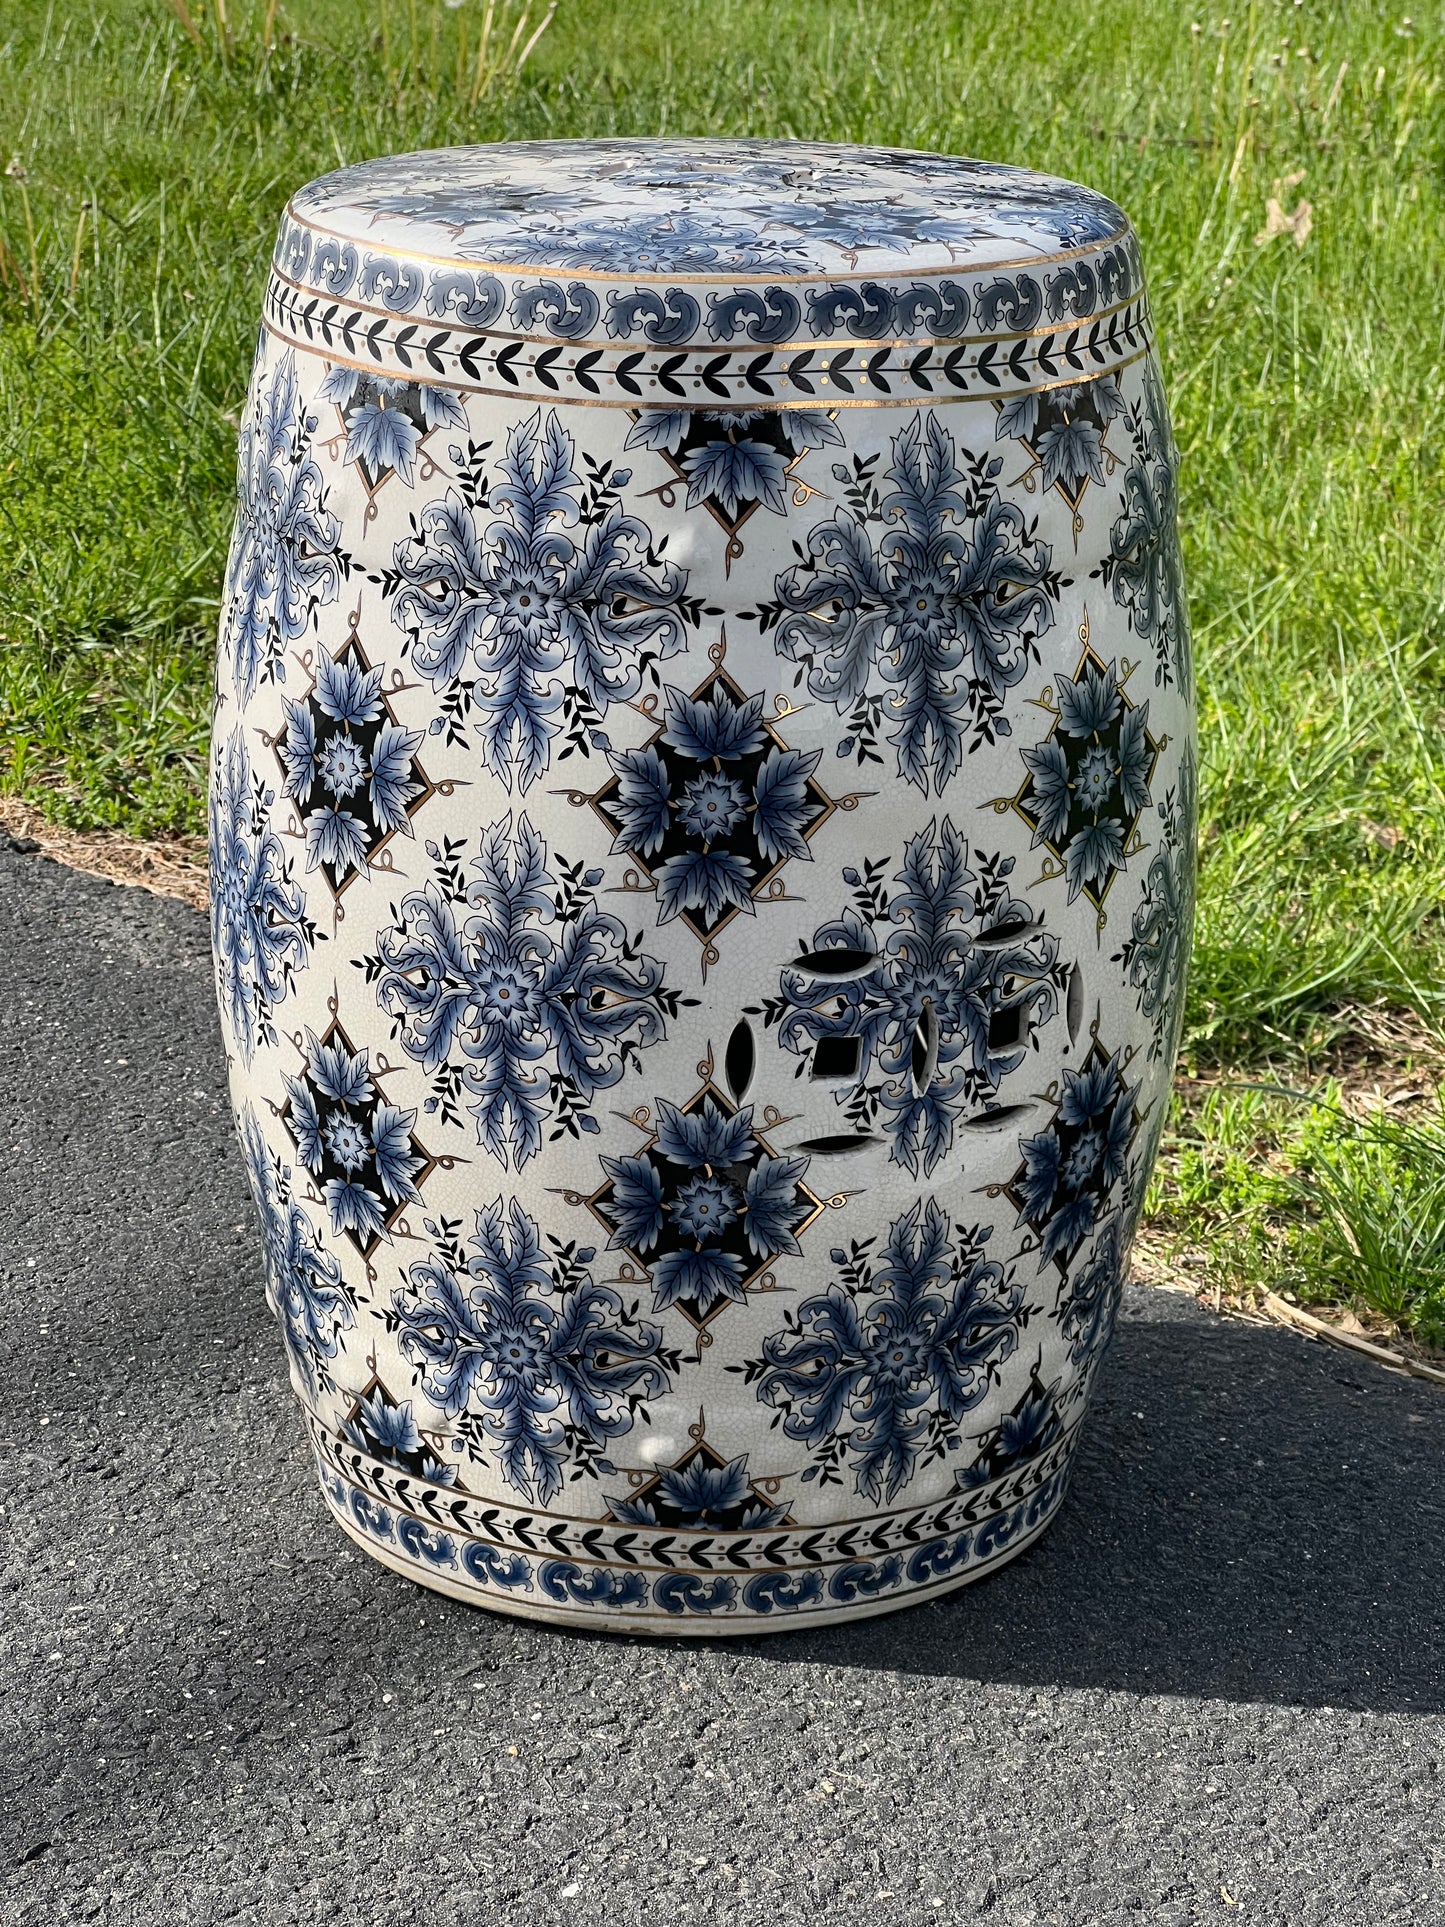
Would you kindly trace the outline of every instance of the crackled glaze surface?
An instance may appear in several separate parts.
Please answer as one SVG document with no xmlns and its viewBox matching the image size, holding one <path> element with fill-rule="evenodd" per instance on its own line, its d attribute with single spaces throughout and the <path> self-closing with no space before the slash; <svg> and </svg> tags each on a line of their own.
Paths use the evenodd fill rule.
<svg viewBox="0 0 1445 1927">
<path fill-rule="evenodd" d="M 801 144 L 607 142 L 464 150 L 366 163 L 303 189 L 283 222 L 239 449 L 239 512 L 225 588 L 213 753 L 214 946 L 241 1138 L 264 1229 L 268 1282 L 330 1506 L 369 1551 L 422 1581 L 485 1603 L 584 1624 L 731 1631 L 890 1608 L 975 1577 L 1029 1543 L 1059 1504 L 1164 1114 L 1188 949 L 1193 877 L 1192 681 L 1174 518 L 1175 464 L 1134 238 L 1117 209 L 1082 188 L 968 161 Z"/>
<path fill-rule="evenodd" d="M 297 220 L 365 244 L 456 261 L 562 268 L 590 273 L 839 275 L 860 265 L 882 273 L 1046 257 L 1115 238 L 1126 227 L 1121 211 L 1103 197 L 1053 177 L 957 158 L 896 150 L 843 148 L 808 142 L 726 141 L 614 141 L 505 144 L 385 157 L 322 178 L 299 192 L 289 210 Z"/>
</svg>

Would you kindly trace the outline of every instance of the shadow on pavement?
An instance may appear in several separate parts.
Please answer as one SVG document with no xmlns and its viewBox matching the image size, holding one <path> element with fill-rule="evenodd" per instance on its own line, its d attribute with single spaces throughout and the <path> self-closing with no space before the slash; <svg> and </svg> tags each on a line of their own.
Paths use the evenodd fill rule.
<svg viewBox="0 0 1445 1927">
<path fill-rule="evenodd" d="M 1445 1514 L 1441 1478 L 1445 1395 L 1288 1334 L 1213 1317 L 1186 1298 L 1131 1290 L 1064 1511 L 1041 1542 L 986 1582 L 897 1617 L 754 1644 L 759 1654 L 783 1663 L 803 1659 L 968 1679 L 1379 1711 L 1437 1712 L 1445 1708 Z"/>
</svg>

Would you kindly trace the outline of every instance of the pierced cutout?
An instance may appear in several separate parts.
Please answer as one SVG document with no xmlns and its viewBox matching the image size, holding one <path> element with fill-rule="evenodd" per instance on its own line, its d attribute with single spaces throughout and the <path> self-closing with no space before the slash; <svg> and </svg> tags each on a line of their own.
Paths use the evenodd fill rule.
<svg viewBox="0 0 1445 1927">
<path fill-rule="evenodd" d="M 1000 947 L 1012 943 L 1041 929 L 1041 921 L 1020 916 L 1005 919 L 998 925 L 974 937 L 974 948 Z"/>
<path fill-rule="evenodd" d="M 1070 974 L 1066 997 L 1066 1018 L 1070 1044 L 1076 1041 L 1082 1022 L 1084 1007 L 1084 986 L 1081 966 L 1076 962 Z"/>
<path fill-rule="evenodd" d="M 932 1083 L 936 1072 L 939 1046 L 939 1028 L 936 1014 L 931 999 L 924 997 L 911 1048 L 911 1073 L 915 1094 L 922 1096 Z"/>
<path fill-rule="evenodd" d="M 735 1026 L 728 1040 L 724 1058 L 724 1073 L 731 1094 L 735 1101 L 740 1101 L 751 1083 L 755 1066 L 755 1046 L 750 1024 L 744 1019 Z"/>
<path fill-rule="evenodd" d="M 986 1111 L 963 1121 L 962 1128 L 978 1132 L 985 1132 L 999 1129 L 1030 1113 L 1034 1108 L 1031 1104 L 1021 1103 L 1001 1106 Z"/>
<path fill-rule="evenodd" d="M 815 1081 L 854 1079 L 857 1075 L 861 1056 L 861 1039 L 857 1037 L 840 1037 L 824 1036 L 816 1042 L 811 1061 L 810 1080 Z"/>
<path fill-rule="evenodd" d="M 878 961 L 875 952 L 839 947 L 808 952 L 793 960 L 791 967 L 820 977 L 841 978 L 859 975 L 871 968 Z"/>
<path fill-rule="evenodd" d="M 881 1139 L 868 1134 L 843 1134 L 823 1136 L 805 1140 L 793 1146 L 794 1150 L 812 1155 L 841 1155 L 859 1152 L 882 1143 Z"/>
<path fill-rule="evenodd" d="M 987 1038 L 987 1046 L 990 1051 L 1003 1051 L 1013 1049 L 1025 1042 L 1025 1008 L 1023 1004 L 998 1009 L 991 1013 Z"/>
</svg>

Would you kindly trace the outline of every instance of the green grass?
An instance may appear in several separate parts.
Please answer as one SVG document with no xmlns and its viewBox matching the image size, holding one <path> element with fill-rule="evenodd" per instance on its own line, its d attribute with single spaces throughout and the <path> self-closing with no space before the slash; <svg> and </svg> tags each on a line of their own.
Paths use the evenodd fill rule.
<svg viewBox="0 0 1445 1927">
<path fill-rule="evenodd" d="M 275 223 L 288 189 L 316 173 L 381 151 L 465 139 L 600 134 L 750 133 L 893 143 L 1020 162 L 1091 182 L 1129 209 L 1143 238 L 1183 462 L 1182 523 L 1199 647 L 1203 742 L 1203 869 L 1188 1034 L 1195 1059 L 1259 1064 L 1300 1079 L 1333 1011 L 1384 1000 L 1445 1024 L 1445 787 L 1445 542 L 1440 469 L 1445 438 L 1445 11 L 1270 0 L 1197 10 L 1166 0 L 1017 0 L 1009 7 L 914 0 L 565 0 L 520 81 L 468 100 L 480 0 L 454 10 L 430 0 L 281 0 L 268 49 L 265 0 L 228 0 L 229 45 L 204 0 L 189 0 L 199 46 L 162 0 L 7 0 L 0 27 L 0 162 L 16 155 L 25 176 L 0 177 L 0 786 L 75 824 L 112 824 L 148 834 L 199 827 L 208 659 L 228 525 L 233 439 Z M 1255 245 L 1270 194 L 1310 200 L 1313 231 Z M 1361 1172 L 1380 1151 L 1344 1136 L 1340 1156 Z"/>
<path fill-rule="evenodd" d="M 1445 1347 L 1445 1109 L 1438 1103 L 1423 1112 L 1354 1114 L 1333 1079 L 1304 1094 L 1238 1080 L 1176 1097 L 1148 1201 L 1148 1242 L 1154 1269 L 1190 1254 L 1204 1262 L 1210 1284 L 1237 1300 L 1263 1287 L 1286 1292 L 1304 1304 L 1350 1306 L 1399 1327 L 1428 1347 Z"/>
</svg>

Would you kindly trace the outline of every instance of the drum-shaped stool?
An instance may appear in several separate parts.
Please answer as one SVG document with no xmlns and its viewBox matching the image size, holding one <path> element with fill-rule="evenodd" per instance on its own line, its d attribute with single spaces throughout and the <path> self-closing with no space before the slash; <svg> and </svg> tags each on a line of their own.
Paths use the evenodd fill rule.
<svg viewBox="0 0 1445 1927">
<path fill-rule="evenodd" d="M 264 1232 L 266 1275 L 328 1507 L 369 1554 L 425 1585 L 511 1613 L 639 1632 L 746 1632 L 890 1611 L 984 1576 L 1028 1546 L 1060 1507 L 1165 1113 L 1190 939 L 1195 805 L 1191 659 L 1175 528 L 1175 461 L 1136 239 L 1121 211 L 1092 191 L 1024 171 L 925 154 L 783 142 L 598 141 L 467 148 L 365 162 L 299 191 L 284 215 L 239 442 L 239 512 L 225 585 L 212 763 L 213 937 L 238 1128 Z"/>
</svg>

